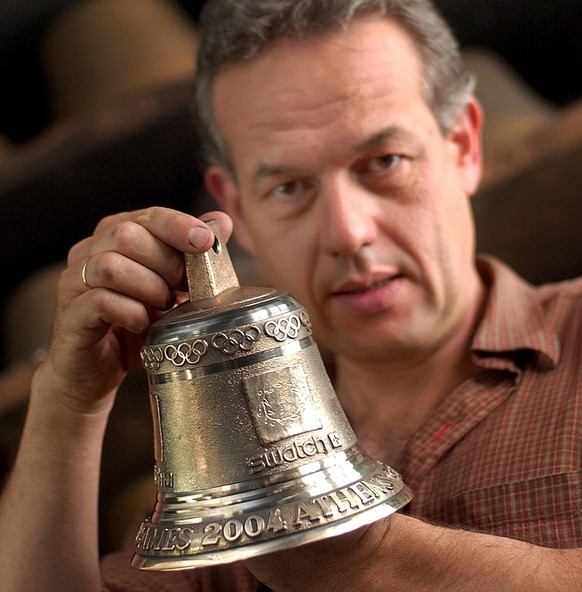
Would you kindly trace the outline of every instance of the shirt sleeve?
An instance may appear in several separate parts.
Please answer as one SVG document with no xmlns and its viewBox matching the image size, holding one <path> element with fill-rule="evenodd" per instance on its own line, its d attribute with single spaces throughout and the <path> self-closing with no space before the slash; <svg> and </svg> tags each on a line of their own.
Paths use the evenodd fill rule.
<svg viewBox="0 0 582 592">
<path fill-rule="evenodd" d="M 131 566 L 131 553 L 123 552 L 107 554 L 102 560 L 101 566 L 102 578 L 102 592 L 258 592 L 262 586 L 242 564 L 237 563 L 220 566 L 176 571 L 142 571 Z"/>
</svg>

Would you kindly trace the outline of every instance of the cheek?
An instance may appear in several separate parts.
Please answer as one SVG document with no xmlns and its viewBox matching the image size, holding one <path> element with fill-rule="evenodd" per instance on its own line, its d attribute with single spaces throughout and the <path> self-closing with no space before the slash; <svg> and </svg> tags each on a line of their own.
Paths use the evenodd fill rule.
<svg viewBox="0 0 582 592">
<path fill-rule="evenodd" d="M 286 240 L 280 246 L 276 260 L 272 258 L 272 265 L 275 269 L 275 273 L 281 288 L 288 292 L 310 310 L 315 306 L 316 298 L 314 294 L 316 281 L 319 275 L 320 259 L 310 248 L 314 245 L 304 238 L 298 237 Z"/>
<path fill-rule="evenodd" d="M 296 293 L 301 289 L 304 282 L 302 277 L 308 265 L 302 256 L 301 251 L 303 245 L 299 242 L 291 240 L 287 232 L 265 233 L 259 234 L 255 234 L 253 241 L 256 247 L 256 257 L 259 273 L 269 284 L 282 291 Z"/>
<path fill-rule="evenodd" d="M 442 288 L 445 294 L 445 300 L 453 301 L 464 296 L 465 284 L 471 276 L 471 270 L 474 259 L 474 235 L 472 221 L 468 206 L 468 200 L 464 197 L 455 206 L 444 212 L 445 218 L 441 220 L 436 230 L 437 251 L 441 273 Z"/>
<path fill-rule="evenodd" d="M 432 286 L 431 290 L 436 294 L 449 293 L 452 286 L 458 286 L 463 274 L 468 273 L 468 266 L 473 257 L 473 233 L 469 198 L 462 192 L 454 175 L 442 168 L 427 173 L 419 184 L 415 187 L 413 207 L 407 209 L 405 227 L 409 229 L 406 234 L 409 251 L 419 267 L 419 274 Z"/>
<path fill-rule="evenodd" d="M 441 242 L 449 246 L 450 256 L 454 258 L 472 256 L 470 252 L 473 234 L 472 213 L 470 203 L 470 196 L 467 195 L 463 186 L 463 179 L 458 168 L 445 155 L 445 159 L 441 167 L 435 168 L 429 187 L 436 188 L 437 193 L 431 199 L 435 228 Z"/>
</svg>

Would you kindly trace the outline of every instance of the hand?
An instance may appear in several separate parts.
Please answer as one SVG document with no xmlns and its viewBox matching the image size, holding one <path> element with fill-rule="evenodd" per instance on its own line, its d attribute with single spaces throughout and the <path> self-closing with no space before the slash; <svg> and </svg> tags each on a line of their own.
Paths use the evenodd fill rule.
<svg viewBox="0 0 582 592">
<path fill-rule="evenodd" d="M 387 590 L 392 588 L 374 588 L 368 574 L 378 574 L 377 561 L 383 561 L 375 555 L 381 546 L 384 537 L 388 538 L 392 517 L 358 529 L 353 532 L 258 557 L 245 562 L 246 567 L 261 581 L 281 592 L 292 592 L 296 590 L 303 592 L 323 592 L 327 590 L 350 590 L 350 592 L 367 591 L 378 589 Z M 387 564 L 381 569 L 385 571 L 389 569 Z"/>
<path fill-rule="evenodd" d="M 150 323 L 175 304 L 186 298 L 183 252 L 201 253 L 213 246 L 214 236 L 202 220 L 167 208 L 156 207 L 109 216 L 98 224 L 92 236 L 81 241 L 70 250 L 66 268 L 60 278 L 54 331 L 47 359 L 39 370 L 40 378 L 70 406 L 85 413 L 92 413 L 110 405 L 115 391 L 128 371 L 139 366 L 139 352 Z M 222 212 L 212 212 L 203 216 L 206 220 L 215 219 L 220 227 L 223 240 L 227 240 L 232 231 L 232 221 Z"/>
</svg>

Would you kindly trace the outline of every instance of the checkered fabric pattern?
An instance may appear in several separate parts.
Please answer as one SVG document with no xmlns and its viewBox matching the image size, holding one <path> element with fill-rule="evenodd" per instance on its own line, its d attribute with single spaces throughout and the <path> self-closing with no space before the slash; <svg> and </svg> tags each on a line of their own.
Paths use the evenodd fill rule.
<svg viewBox="0 0 582 592">
<path fill-rule="evenodd" d="M 103 584 L 102 588 L 103 592 L 259 592 L 263 589 L 259 583 L 242 564 L 230 564 L 219 567 L 199 568 L 201 569 L 163 572 L 137 570 L 130 565 L 132 553 L 121 552 L 108 555 L 102 561 Z"/>
<path fill-rule="evenodd" d="M 489 258 L 480 261 L 480 272 L 489 285 L 488 307 L 473 342 L 473 355 L 478 371 L 457 388 L 410 442 L 404 478 L 417 494 L 406 511 L 435 522 L 478 530 L 549 547 L 564 548 L 582 547 L 582 378 L 582 279 L 533 288 L 496 260 Z"/>
</svg>

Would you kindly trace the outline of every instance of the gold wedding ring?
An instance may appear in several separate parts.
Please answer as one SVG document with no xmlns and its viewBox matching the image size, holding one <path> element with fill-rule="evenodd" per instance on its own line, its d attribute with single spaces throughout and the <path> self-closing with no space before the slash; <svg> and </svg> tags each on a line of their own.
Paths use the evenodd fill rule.
<svg viewBox="0 0 582 592">
<path fill-rule="evenodd" d="M 88 262 L 88 258 L 83 265 L 81 271 L 81 278 L 83 283 L 88 289 L 92 289 L 92 287 L 87 280 L 87 276 L 86 274 Z"/>
</svg>

